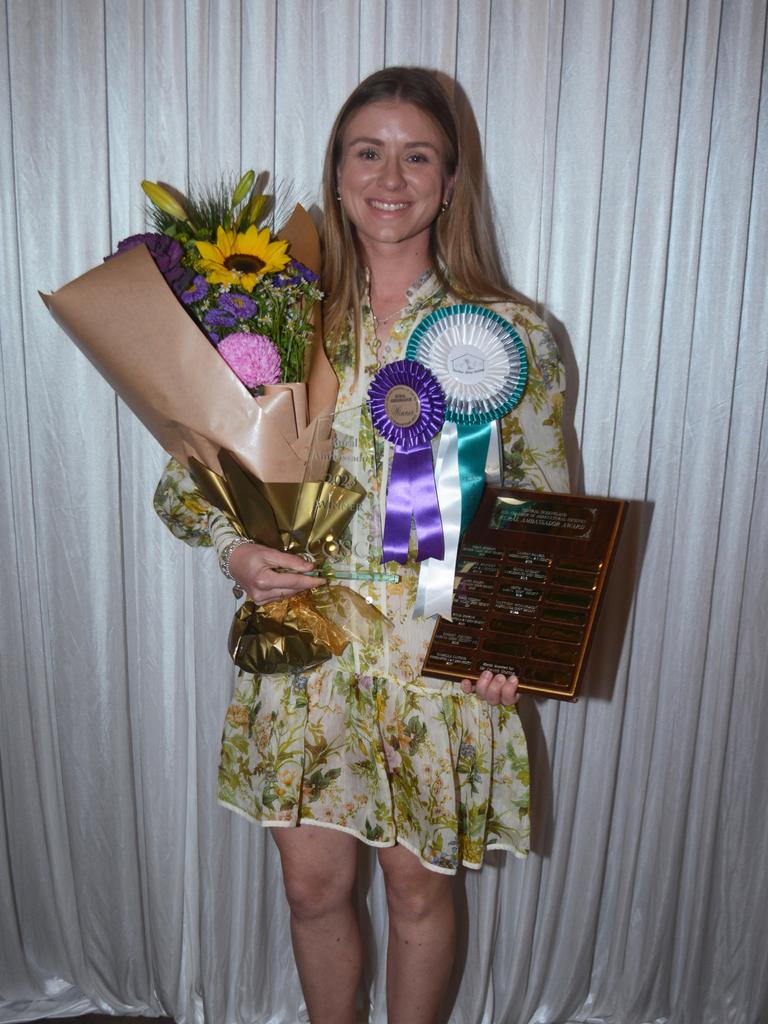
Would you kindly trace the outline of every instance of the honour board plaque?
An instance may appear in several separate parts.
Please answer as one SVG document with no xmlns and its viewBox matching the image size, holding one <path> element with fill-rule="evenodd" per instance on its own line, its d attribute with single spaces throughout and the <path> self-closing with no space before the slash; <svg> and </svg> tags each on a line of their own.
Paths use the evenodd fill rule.
<svg viewBox="0 0 768 1024">
<path fill-rule="evenodd" d="M 575 701 L 602 597 L 625 512 L 626 502 L 619 499 L 589 497 L 486 486 L 483 500 L 463 539 L 458 553 L 451 621 L 438 618 L 423 669 L 424 676 L 446 679 L 476 678 L 486 669 L 507 675 L 517 673 L 521 692 Z"/>
</svg>

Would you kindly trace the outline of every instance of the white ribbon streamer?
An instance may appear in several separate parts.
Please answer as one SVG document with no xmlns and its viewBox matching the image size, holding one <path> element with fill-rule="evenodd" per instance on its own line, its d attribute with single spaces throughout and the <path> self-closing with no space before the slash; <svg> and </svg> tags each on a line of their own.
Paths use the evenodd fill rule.
<svg viewBox="0 0 768 1024">
<path fill-rule="evenodd" d="M 445 545 L 445 554 L 442 560 L 432 558 L 422 561 L 414 610 L 414 616 L 430 617 L 437 614 L 451 622 L 457 557 L 460 537 L 461 513 L 461 493 L 458 456 L 458 435 L 456 423 L 446 422 L 441 432 L 435 468 L 436 487 L 443 526 Z M 485 474 L 487 483 L 498 486 L 503 482 L 503 455 L 498 421 L 493 421 Z"/>
<path fill-rule="evenodd" d="M 493 486 L 501 486 L 503 482 L 503 454 L 501 433 L 498 419 L 491 422 L 491 433 L 485 471 L 485 482 Z"/>
<path fill-rule="evenodd" d="M 438 614 L 451 621 L 456 561 L 460 536 L 461 516 L 461 490 L 459 476 L 458 447 L 458 436 L 456 423 L 446 422 L 441 430 L 435 469 L 436 486 L 443 527 L 445 550 L 443 559 L 428 558 L 421 562 L 414 615 L 428 617 Z"/>
</svg>

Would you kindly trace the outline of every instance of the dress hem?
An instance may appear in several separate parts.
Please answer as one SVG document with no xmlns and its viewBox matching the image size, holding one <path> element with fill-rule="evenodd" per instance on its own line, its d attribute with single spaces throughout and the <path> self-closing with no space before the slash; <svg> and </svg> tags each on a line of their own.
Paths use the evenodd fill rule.
<svg viewBox="0 0 768 1024">
<path fill-rule="evenodd" d="M 433 872 L 452 876 L 458 874 L 458 868 L 446 868 L 427 861 L 412 844 L 400 838 L 389 841 L 378 841 L 370 839 L 355 829 L 332 822 L 321 821 L 311 818 L 302 819 L 298 825 L 291 821 L 262 819 L 255 817 L 236 805 L 217 797 L 218 804 L 248 821 L 266 828 L 293 828 L 306 825 L 336 830 L 352 836 L 368 846 L 375 848 L 390 848 L 400 845 L 414 855 L 424 867 Z M 512 854 L 519 860 L 526 860 L 528 852 L 507 844 L 493 843 L 485 846 L 485 852 L 500 851 Z M 460 866 L 473 871 L 479 871 L 484 863 L 462 861 Z"/>
</svg>

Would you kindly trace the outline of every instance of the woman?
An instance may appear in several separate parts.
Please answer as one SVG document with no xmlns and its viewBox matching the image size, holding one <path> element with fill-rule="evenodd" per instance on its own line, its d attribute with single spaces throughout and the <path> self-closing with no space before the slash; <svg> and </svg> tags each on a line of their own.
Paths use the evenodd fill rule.
<svg viewBox="0 0 768 1024">
<path fill-rule="evenodd" d="M 313 1024 L 351 1024 L 362 965 L 361 939 L 353 903 L 359 841 L 375 846 L 384 873 L 389 913 L 387 1013 L 392 1024 L 429 1024 L 437 1018 L 454 960 L 453 876 L 461 864 L 479 868 L 486 848 L 502 848 L 524 856 L 528 839 L 527 753 L 515 707 L 517 679 L 484 674 L 475 686 L 422 679 L 419 674 L 434 622 L 412 616 L 419 564 L 408 561 L 397 584 L 363 583 L 359 588 L 394 624 L 376 643 L 350 645 L 340 657 L 306 673 L 258 678 L 241 673 L 225 724 L 220 775 L 221 802 L 270 827 L 281 857 L 299 975 Z M 506 483 L 529 488 L 567 490 L 568 482 L 559 429 L 564 371 L 544 323 L 510 294 L 496 268 L 475 185 L 463 165 L 454 107 L 432 73 L 415 68 L 390 68 L 370 76 L 349 97 L 333 127 L 324 168 L 324 274 L 326 347 L 340 381 L 338 420 L 355 424 L 349 439 L 368 498 L 353 520 L 349 551 L 358 564 L 381 568 L 381 505 L 386 489 L 364 397 L 378 367 L 403 357 L 409 333 L 427 314 L 443 306 L 469 301 L 486 304 L 515 324 L 529 354 L 529 380 L 523 400 L 503 422 Z M 238 540 L 221 513 L 202 514 L 190 480 L 177 464 L 170 467 L 158 492 L 157 511 L 188 543 L 214 542 L 225 569 L 256 602 L 264 602 L 322 584 L 300 573 L 307 565 L 298 557 Z"/>
</svg>

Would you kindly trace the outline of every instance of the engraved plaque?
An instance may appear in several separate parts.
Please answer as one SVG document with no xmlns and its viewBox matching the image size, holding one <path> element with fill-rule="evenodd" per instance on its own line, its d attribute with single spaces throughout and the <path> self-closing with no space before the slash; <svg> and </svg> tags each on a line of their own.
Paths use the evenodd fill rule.
<svg viewBox="0 0 768 1024">
<path fill-rule="evenodd" d="M 446 679 L 477 678 L 483 670 L 519 675 L 521 692 L 569 700 L 576 700 L 601 600 L 626 509 L 624 500 L 487 487 L 477 515 L 467 530 L 458 554 L 452 621 L 438 619 L 423 669 L 423 675 Z"/>
</svg>

